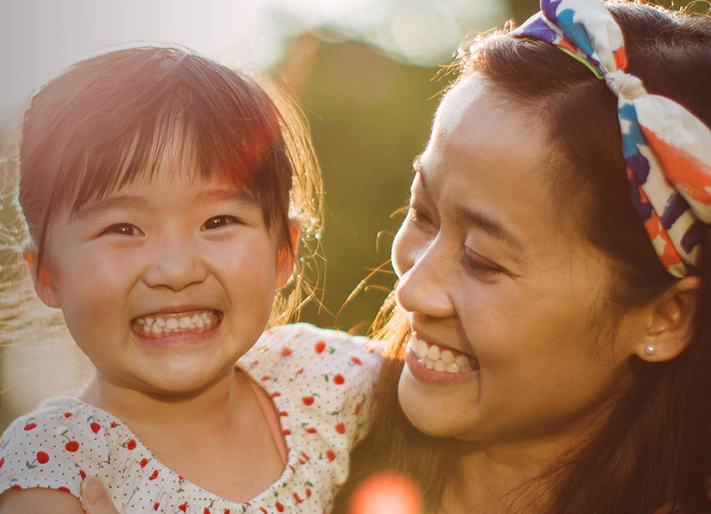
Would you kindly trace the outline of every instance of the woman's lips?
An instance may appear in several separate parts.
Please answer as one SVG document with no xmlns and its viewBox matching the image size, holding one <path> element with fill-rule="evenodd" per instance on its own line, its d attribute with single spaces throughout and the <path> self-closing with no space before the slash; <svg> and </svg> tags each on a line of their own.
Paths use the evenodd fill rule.
<svg viewBox="0 0 711 514">
<path fill-rule="evenodd" d="M 447 347 L 425 342 L 418 337 L 416 332 L 413 332 L 407 345 L 412 349 L 414 355 L 417 359 L 425 368 L 438 372 L 455 374 L 468 372 L 479 369 L 479 362 L 475 357 Z"/>
</svg>

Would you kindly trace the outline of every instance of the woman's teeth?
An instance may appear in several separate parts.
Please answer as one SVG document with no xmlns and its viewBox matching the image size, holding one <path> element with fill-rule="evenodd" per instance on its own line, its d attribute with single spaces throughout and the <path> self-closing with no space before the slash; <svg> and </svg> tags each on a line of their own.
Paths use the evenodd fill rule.
<svg viewBox="0 0 711 514">
<path fill-rule="evenodd" d="M 199 334 L 212 329 L 219 323 L 219 316 L 216 311 L 211 310 L 187 314 L 169 314 L 153 315 L 137 318 L 132 322 L 135 330 L 144 337 L 154 338 L 158 338 L 176 334 L 191 333 Z"/>
<path fill-rule="evenodd" d="M 443 349 L 434 344 L 429 344 L 419 339 L 413 334 L 409 342 L 410 347 L 412 348 L 420 363 L 424 365 L 427 369 L 433 369 L 438 372 L 459 373 L 468 372 L 479 368 L 478 360 L 474 357 L 461 353 L 456 353 L 449 349 Z"/>
</svg>

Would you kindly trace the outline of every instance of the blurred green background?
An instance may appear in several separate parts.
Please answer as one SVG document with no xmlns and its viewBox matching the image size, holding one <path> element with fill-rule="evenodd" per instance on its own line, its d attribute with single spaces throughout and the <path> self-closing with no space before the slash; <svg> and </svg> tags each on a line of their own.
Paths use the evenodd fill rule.
<svg viewBox="0 0 711 514">
<path fill-rule="evenodd" d="M 316 299 L 304 308 L 301 319 L 318 325 L 365 333 L 387 293 L 394 283 L 394 275 L 389 264 L 390 245 L 404 214 L 402 210 L 408 198 L 412 159 L 424 149 L 432 117 L 448 79 L 436 79 L 441 66 L 449 63 L 457 45 L 435 59 L 425 59 L 399 54 L 386 45 L 377 45 L 377 38 L 344 29 L 329 23 L 294 31 L 285 38 L 281 59 L 271 65 L 267 73 L 299 103 L 309 121 L 314 144 L 323 172 L 325 194 L 325 230 L 321 248 L 324 256 Z M 502 26 L 507 19 L 522 21 L 537 10 L 538 2 L 531 0 L 479 1 L 483 4 L 496 4 L 493 14 L 478 20 L 472 16 L 459 20 L 460 33 Z M 29 375 L 30 371 L 17 373 L 17 364 L 13 364 L 13 379 L 3 381 L 6 392 L 0 396 L 0 430 L 19 413 L 33 407 L 38 393 L 22 395 L 26 384 L 16 377 Z M 13 208 L 9 198 L 0 198 L 0 223 L 9 224 L 13 218 Z M 18 253 L 0 247 L 0 263 L 6 269 L 18 260 Z M 11 340 L 13 335 L 0 329 L 1 343 Z M 6 140 L 13 127 L 6 125 L 1 135 Z M 50 385 L 44 395 L 58 392 Z M 708 4 L 697 4 L 696 10 L 706 9 Z"/>
</svg>

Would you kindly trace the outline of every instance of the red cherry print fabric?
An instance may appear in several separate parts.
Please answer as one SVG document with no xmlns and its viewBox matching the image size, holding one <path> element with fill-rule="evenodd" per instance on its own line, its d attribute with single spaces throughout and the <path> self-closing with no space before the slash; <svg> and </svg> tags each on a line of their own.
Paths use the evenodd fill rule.
<svg viewBox="0 0 711 514">
<path fill-rule="evenodd" d="M 275 328 L 267 332 L 237 364 L 270 398 L 279 414 L 274 436 L 282 438 L 288 451 L 286 465 L 281 478 L 249 502 L 237 503 L 219 497 L 183 478 L 162 464 L 126 425 L 112 414 L 70 397 L 46 400 L 39 409 L 17 420 L 7 429 L 0 444 L 0 490 L 44 487 L 65 491 L 80 499 L 81 482 L 89 474 L 98 476 L 107 486 L 120 512 L 146 512 L 200 514 L 248 514 L 277 513 L 309 514 L 329 511 L 338 485 L 347 479 L 350 449 L 368 431 L 372 389 L 380 366 L 379 356 L 365 352 L 366 339 L 339 332 L 319 329 L 306 323 Z"/>
</svg>

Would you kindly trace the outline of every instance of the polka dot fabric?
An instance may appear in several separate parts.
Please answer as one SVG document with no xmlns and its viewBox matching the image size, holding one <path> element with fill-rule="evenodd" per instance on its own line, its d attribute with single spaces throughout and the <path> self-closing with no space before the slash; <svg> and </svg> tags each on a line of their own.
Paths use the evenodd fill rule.
<svg viewBox="0 0 711 514">
<path fill-rule="evenodd" d="M 277 328 L 264 334 L 257 344 L 236 364 L 265 390 L 277 409 L 288 454 L 287 464 L 281 477 L 266 490 L 248 502 L 238 503 L 226 500 L 184 479 L 158 461 L 125 424 L 109 413 L 70 397 L 49 399 L 37 410 L 17 420 L 7 429 L 0 444 L 0 490 L 42 487 L 63 490 L 80 498 L 81 482 L 87 474 L 97 475 L 106 484 L 120 513 L 155 512 L 175 514 L 276 514 L 284 512 L 299 514 L 328 512 L 334 495 L 347 477 L 350 450 L 368 430 L 371 396 L 380 361 L 379 356 L 365 351 L 366 340 L 340 332 L 320 329 L 307 324 L 297 324 Z"/>
</svg>

